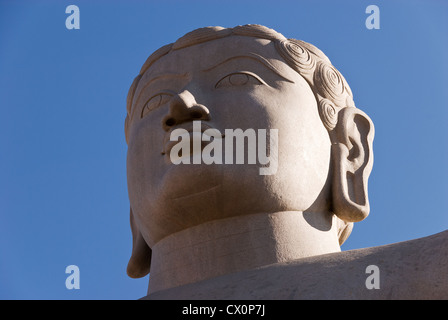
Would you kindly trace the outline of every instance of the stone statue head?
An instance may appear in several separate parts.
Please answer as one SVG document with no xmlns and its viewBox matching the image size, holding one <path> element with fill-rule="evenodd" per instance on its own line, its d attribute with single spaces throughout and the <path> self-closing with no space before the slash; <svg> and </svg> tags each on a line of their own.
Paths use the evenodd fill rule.
<svg viewBox="0 0 448 320">
<path fill-rule="evenodd" d="M 373 162 L 372 146 L 374 131 L 373 123 L 367 115 L 355 106 L 351 90 L 345 79 L 322 52 L 310 43 L 288 38 L 273 30 L 259 25 L 246 25 L 232 28 L 210 27 L 197 29 L 153 53 L 146 61 L 132 84 L 128 94 L 125 130 L 128 147 L 127 170 L 133 240 L 133 248 L 127 271 L 130 277 L 141 277 L 149 273 L 151 261 L 151 247 L 166 236 L 207 221 L 254 213 L 293 210 L 328 215 L 337 227 L 337 240 L 341 245 L 351 233 L 353 223 L 365 219 L 369 212 L 367 185 Z M 195 164 L 174 166 L 166 153 L 167 135 L 178 127 L 186 127 L 198 119 L 207 128 L 213 128 L 223 132 L 227 129 L 278 129 L 278 144 L 276 153 L 278 168 L 273 175 L 260 175 L 257 166 L 250 164 Z"/>
</svg>

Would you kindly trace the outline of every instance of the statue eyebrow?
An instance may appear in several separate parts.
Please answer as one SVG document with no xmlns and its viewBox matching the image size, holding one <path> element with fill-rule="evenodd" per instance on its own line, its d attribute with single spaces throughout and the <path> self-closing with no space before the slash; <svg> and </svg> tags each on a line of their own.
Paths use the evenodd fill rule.
<svg viewBox="0 0 448 320">
<path fill-rule="evenodd" d="M 250 52 L 249 55 L 241 55 L 230 57 L 218 63 L 217 64 L 202 70 L 203 72 L 207 72 L 212 70 L 223 64 L 235 59 L 245 58 L 254 60 L 262 64 L 266 67 L 285 80 L 289 82 L 294 83 L 295 82 L 291 80 L 282 75 L 281 72 L 266 59 L 263 57 L 255 53 Z"/>
</svg>

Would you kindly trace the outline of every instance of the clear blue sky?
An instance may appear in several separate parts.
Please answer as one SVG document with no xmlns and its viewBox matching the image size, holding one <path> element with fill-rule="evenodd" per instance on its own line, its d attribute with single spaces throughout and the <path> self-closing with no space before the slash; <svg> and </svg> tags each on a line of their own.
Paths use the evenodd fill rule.
<svg viewBox="0 0 448 320">
<path fill-rule="evenodd" d="M 422 237 L 448 229 L 447 187 L 448 171 L 448 1 L 375 0 L 331 1 L 66 1 L 0 1 L 0 295 L 0 299 L 138 299 L 146 294 L 148 277 L 136 280 L 126 277 L 126 267 L 131 251 L 131 238 L 126 178 L 126 145 L 124 137 L 125 99 L 131 82 L 150 53 L 195 28 L 212 25 L 228 27 L 250 23 L 262 24 L 281 32 L 287 37 L 301 39 L 314 44 L 327 54 L 351 85 L 356 105 L 372 118 L 376 131 L 374 145 L 375 161 L 369 185 L 371 212 L 367 219 L 355 225 L 353 233 L 341 249 L 346 250 L 380 245 Z M 369 30 L 365 27 L 366 7 L 375 3 L 380 9 L 380 30 Z M 80 8 L 80 30 L 67 30 L 65 8 L 72 3 Z M 80 290 L 67 290 L 65 268 L 73 264 L 80 267 Z"/>
</svg>

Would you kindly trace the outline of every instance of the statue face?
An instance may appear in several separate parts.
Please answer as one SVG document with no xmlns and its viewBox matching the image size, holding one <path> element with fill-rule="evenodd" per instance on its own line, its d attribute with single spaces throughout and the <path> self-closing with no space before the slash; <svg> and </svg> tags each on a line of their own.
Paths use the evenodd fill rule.
<svg viewBox="0 0 448 320">
<path fill-rule="evenodd" d="M 129 195 L 133 213 L 139 224 L 141 233 L 150 246 L 167 235 L 207 221 L 244 214 L 292 210 L 323 209 L 327 204 L 329 187 L 327 181 L 330 164 L 330 138 L 320 119 L 314 94 L 305 80 L 284 62 L 271 41 L 242 36 L 231 36 L 172 51 L 156 61 L 142 77 L 134 95 L 134 111 L 129 130 L 127 173 Z M 226 129 L 268 129 L 278 129 L 278 149 L 270 151 L 278 154 L 278 168 L 273 175 L 260 175 L 260 164 L 221 164 L 172 164 L 169 152 L 164 154 L 171 131 L 177 128 L 187 128 L 200 118 L 203 124 L 224 133 Z"/>
</svg>

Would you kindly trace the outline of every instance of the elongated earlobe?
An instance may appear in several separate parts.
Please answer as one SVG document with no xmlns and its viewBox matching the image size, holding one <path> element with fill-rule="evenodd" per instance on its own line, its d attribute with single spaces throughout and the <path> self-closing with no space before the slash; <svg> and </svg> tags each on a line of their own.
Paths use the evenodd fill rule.
<svg viewBox="0 0 448 320">
<path fill-rule="evenodd" d="M 128 263 L 127 268 L 127 273 L 129 277 L 134 278 L 140 278 L 145 276 L 150 272 L 151 256 L 152 252 L 140 232 L 136 222 L 133 215 L 132 208 L 130 211 L 130 221 L 133 238 L 133 245 L 131 257 Z"/>
<path fill-rule="evenodd" d="M 363 112 L 356 108 L 348 107 L 343 109 L 339 112 L 337 125 L 334 131 L 332 150 L 332 159 L 334 166 L 332 191 L 333 203 L 333 212 L 341 219 L 347 222 L 356 222 L 365 219 L 369 213 L 370 209 L 368 197 L 368 180 L 373 164 L 373 153 L 372 149 L 374 133 L 374 127 L 370 118 Z"/>
</svg>

